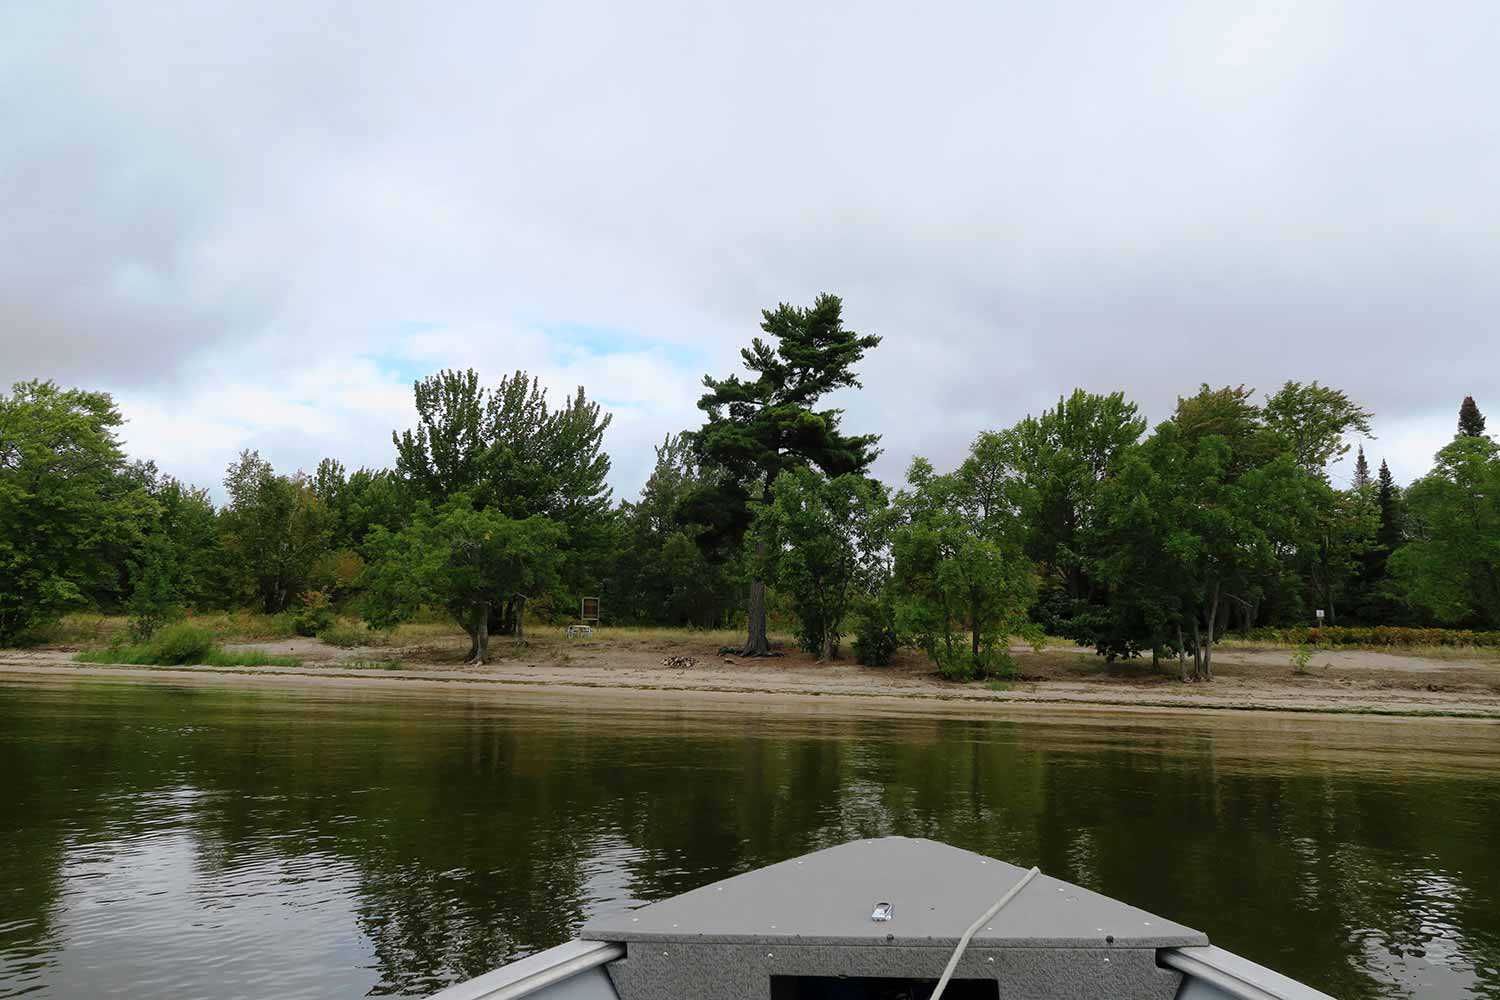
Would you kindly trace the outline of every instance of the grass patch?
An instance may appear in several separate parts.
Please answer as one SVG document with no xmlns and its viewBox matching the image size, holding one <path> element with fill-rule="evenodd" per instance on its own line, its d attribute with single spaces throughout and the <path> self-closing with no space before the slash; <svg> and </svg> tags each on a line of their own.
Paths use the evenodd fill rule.
<svg viewBox="0 0 1500 1000">
<path fill-rule="evenodd" d="M 324 643 L 342 648 L 385 646 L 390 642 L 388 634 L 372 631 L 361 625 L 335 624 L 319 632 L 317 636 Z"/>
<path fill-rule="evenodd" d="M 300 666 L 301 661 L 294 657 L 268 654 L 258 650 L 227 650 L 215 643 L 213 634 L 202 627 L 182 622 L 161 630 L 148 641 L 139 643 L 113 643 L 105 648 L 80 652 L 74 658 L 75 662 L 163 666 L 183 665 L 234 666 Z"/>
</svg>

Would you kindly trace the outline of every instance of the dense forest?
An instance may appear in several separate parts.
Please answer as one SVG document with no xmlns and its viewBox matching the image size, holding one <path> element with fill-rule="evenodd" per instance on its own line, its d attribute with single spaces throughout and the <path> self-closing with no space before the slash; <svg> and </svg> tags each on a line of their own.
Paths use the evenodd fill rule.
<svg viewBox="0 0 1500 1000">
<path fill-rule="evenodd" d="M 1263 397 L 1242 386 L 1198 387 L 1153 429 L 1122 391 L 1102 396 L 1079 390 L 1011 427 L 979 433 L 959 467 L 941 472 L 919 457 L 895 489 L 869 476 L 879 437 L 847 433 L 827 394 L 859 388 L 857 364 L 881 339 L 846 329 L 837 296 L 822 295 L 809 307 L 777 306 L 742 355 L 744 372 L 704 380 L 701 425 L 665 439 L 639 498 L 617 503 L 608 487 L 607 414 L 580 389 L 558 404 L 524 371 L 487 385 L 475 371 L 442 371 L 414 383 L 417 426 L 392 433 L 392 467 L 351 471 L 331 457 L 311 472 L 280 472 L 253 450 L 238 455 L 225 470 L 223 504 L 145 461 L 128 462 L 117 436 L 123 417 L 107 394 L 32 380 L 0 396 L 0 645 L 35 640 L 70 609 L 125 612 L 141 637 L 193 610 L 253 606 L 315 635 L 340 611 L 383 629 L 423 613 L 448 616 L 471 637 L 470 660 L 485 662 L 492 634 L 523 637 L 527 623 L 574 620 L 581 595 L 600 596 L 605 623 L 744 627 L 746 655 L 771 653 L 767 621 L 781 621 L 808 651 L 833 659 L 847 642 L 861 663 L 884 664 L 901 645 L 922 649 L 947 676 L 979 677 L 1007 670 L 1009 637 L 1067 636 L 1112 658 L 1179 657 L 1186 677 L 1211 678 L 1213 643 L 1228 632 L 1308 622 L 1323 608 L 1328 625 L 1500 627 L 1500 453 L 1473 398 L 1462 400 L 1456 434 L 1424 477 L 1400 489 L 1383 461 L 1373 472 L 1361 446 L 1348 487 L 1334 486 L 1327 468 L 1370 432 L 1371 412 L 1333 386 L 1290 381 Z"/>
</svg>

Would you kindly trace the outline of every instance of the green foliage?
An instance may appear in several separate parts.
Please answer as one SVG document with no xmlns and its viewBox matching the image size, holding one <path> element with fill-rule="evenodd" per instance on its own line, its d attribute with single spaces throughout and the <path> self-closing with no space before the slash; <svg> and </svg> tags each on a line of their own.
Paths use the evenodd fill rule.
<svg viewBox="0 0 1500 1000">
<path fill-rule="evenodd" d="M 850 610 L 853 639 L 852 644 L 856 662 L 866 666 L 885 666 L 891 663 L 900 644 L 897 622 L 896 607 L 888 588 L 879 593 L 858 595 L 852 602 Z"/>
<path fill-rule="evenodd" d="M 327 592 L 320 590 L 312 590 L 301 595 L 292 616 L 292 625 L 297 635 L 309 637 L 317 635 L 330 628 L 334 622 L 334 612 Z"/>
<path fill-rule="evenodd" d="M 685 519 L 702 527 L 697 541 L 718 559 L 739 551 L 753 519 L 753 505 L 771 502 L 779 475 L 792 468 L 816 468 L 831 477 L 863 474 L 877 454 L 875 435 L 847 436 L 840 431 L 842 410 L 814 408 L 826 393 L 860 385 L 853 369 L 867 351 L 880 344 L 879 336 L 857 334 L 843 326 L 841 299 L 821 293 L 809 309 L 784 304 L 764 312 L 761 327 L 773 344 L 756 337 L 740 354 L 751 377 L 703 378 L 707 391 L 697 403 L 706 416 L 703 426 L 690 437 L 699 466 L 710 471 L 685 504 Z M 757 580 L 751 591 L 748 654 L 767 652 L 763 581 Z"/>
<path fill-rule="evenodd" d="M 656 464 L 637 501 L 623 503 L 619 515 L 620 533 L 615 565 L 604 590 L 605 614 L 613 620 L 634 623 L 664 623 L 709 628 L 728 623 L 733 607 L 741 598 L 736 561 L 711 561 L 695 541 L 703 527 L 686 521 L 682 505 L 704 479 L 684 436 L 669 435 L 656 450 Z"/>
<path fill-rule="evenodd" d="M 168 545 L 162 536 L 155 536 L 146 543 L 136 575 L 136 579 L 127 607 L 130 615 L 129 630 L 133 638 L 139 641 L 147 640 L 161 628 L 182 619 L 186 613 L 181 601 L 177 581 L 178 577 L 169 561 Z"/>
<path fill-rule="evenodd" d="M 557 567 L 558 582 L 567 581 L 574 589 L 567 602 L 575 601 L 579 588 L 593 590 L 607 570 L 614 543 L 608 456 L 603 449 L 603 437 L 612 419 L 580 388 L 557 408 L 552 408 L 538 381 L 521 370 L 502 379 L 493 390 L 482 388 L 476 372 L 441 371 L 414 384 L 418 426 L 393 437 L 397 452 L 396 474 L 411 492 L 437 509 L 462 493 L 476 509 L 492 509 L 514 520 L 543 517 L 564 527 L 563 560 Z"/>
<path fill-rule="evenodd" d="M 298 666 L 301 662 L 293 657 L 268 654 L 255 650 L 226 650 L 216 644 L 210 631 L 198 626 L 183 623 L 163 628 L 147 641 L 134 644 L 117 644 L 104 649 L 81 652 L 74 657 L 76 662 L 168 666 L 196 665 L 219 666 Z"/>
<path fill-rule="evenodd" d="M 1015 539 L 1020 526 L 1001 516 L 979 517 L 971 484 L 961 475 L 937 476 L 925 460 L 916 459 L 908 474 L 908 486 L 895 499 L 897 522 L 892 533 L 897 630 L 926 652 L 945 676 L 963 679 L 988 676 L 1007 670 L 1011 661 L 1004 649 L 1011 635 L 1022 634 L 1040 642 L 1040 632 L 1025 614 L 1036 591 L 1036 572 Z"/>
<path fill-rule="evenodd" d="M 860 475 L 845 475 L 830 479 L 810 469 L 791 469 L 779 476 L 772 501 L 758 510 L 750 543 L 755 554 L 750 557 L 757 574 L 787 596 L 799 621 L 799 641 L 803 648 L 827 661 L 837 656 L 843 633 L 843 624 L 852 594 L 872 576 L 885 544 L 885 499 L 879 485 Z"/>
<path fill-rule="evenodd" d="M 1372 413 L 1350 400 L 1344 392 L 1315 382 L 1307 384 L 1288 380 L 1278 392 L 1268 398 L 1263 411 L 1264 425 L 1284 441 L 1294 462 L 1305 471 L 1322 477 L 1329 462 L 1347 453 L 1350 447 L 1345 439 L 1352 431 L 1369 436 Z"/>
<path fill-rule="evenodd" d="M 1390 626 L 1360 627 L 1318 627 L 1299 626 L 1287 628 L 1271 627 L 1252 629 L 1244 637 L 1249 640 L 1321 647 L 1380 648 L 1460 647 L 1500 648 L 1500 631 L 1481 631 L 1461 629 L 1396 627 Z"/>
<path fill-rule="evenodd" d="M 268 614 L 288 609 L 307 586 L 314 567 L 328 550 L 331 528 L 330 512 L 305 476 L 281 477 L 256 452 L 246 450 L 227 470 L 224 485 L 231 501 L 221 515 L 222 538 L 240 595 L 257 601 Z"/>
<path fill-rule="evenodd" d="M 1222 631 L 1230 602 L 1252 607 L 1279 576 L 1283 552 L 1311 544 L 1316 536 L 1314 499 L 1322 482 L 1306 474 L 1278 444 L 1279 436 L 1259 426 L 1244 389 L 1205 390 L 1194 399 L 1180 401 L 1178 414 L 1158 427 L 1150 439 L 1123 455 L 1101 498 L 1101 518 L 1089 542 L 1099 574 L 1110 583 L 1110 614 L 1090 638 L 1107 655 L 1133 655 L 1138 649 L 1191 648 L 1195 653 L 1195 676 L 1211 679 L 1211 651 L 1216 635 Z"/>
<path fill-rule="evenodd" d="M 351 648 L 386 645 L 388 639 L 383 635 L 372 632 L 366 628 L 334 624 L 324 628 L 317 633 L 317 637 L 324 643 L 342 648 Z"/>
<path fill-rule="evenodd" d="M 1458 420 L 1458 435 L 1468 437 L 1481 437 L 1485 434 L 1486 421 L 1472 396 L 1466 396 L 1461 404 Z"/>
<path fill-rule="evenodd" d="M 1486 437 L 1459 436 L 1437 454 L 1434 470 L 1407 489 L 1405 499 L 1410 541 L 1390 557 L 1389 570 L 1412 603 L 1429 611 L 1440 623 L 1473 624 L 1490 629 L 1500 626 L 1500 447 Z"/>
<path fill-rule="evenodd" d="M 495 606 L 517 595 L 528 597 L 544 592 L 556 583 L 563 558 L 564 527 L 544 517 L 513 519 L 493 509 L 476 509 L 469 495 L 460 492 L 436 509 L 424 503 L 418 505 L 409 528 L 395 534 L 376 527 L 370 538 L 371 562 L 365 573 L 364 617 L 374 628 L 389 628 L 414 616 L 425 605 L 444 609 L 469 633 L 475 644 L 473 656 L 481 662 L 485 659 L 489 616 Z"/>
<path fill-rule="evenodd" d="M 204 662 L 204 659 L 215 646 L 212 633 L 200 627 L 184 623 L 162 629 L 149 644 L 158 658 L 152 662 L 163 664 L 183 664 Z"/>
<path fill-rule="evenodd" d="M 1027 417 L 1007 431 L 980 434 L 958 474 L 966 481 L 979 519 L 1018 518 L 1023 549 L 1073 603 L 1099 597 L 1091 579 L 1080 540 L 1091 530 L 1096 514 L 1099 491 L 1118 455 L 1137 441 L 1147 424 L 1121 392 L 1099 396 L 1078 390 L 1038 417 Z"/>
<path fill-rule="evenodd" d="M 86 606 L 118 593 L 126 556 L 139 543 L 152 503 L 139 482 L 128 475 L 115 430 L 124 422 L 108 394 L 60 389 L 54 382 L 17 382 L 10 396 L 0 395 L 0 643 L 12 643 L 55 622 L 67 609 Z"/>
<path fill-rule="evenodd" d="M 1313 650 L 1305 644 L 1299 644 L 1292 652 L 1290 658 L 1294 673 L 1299 674 L 1305 674 L 1310 660 L 1313 654 Z"/>
</svg>

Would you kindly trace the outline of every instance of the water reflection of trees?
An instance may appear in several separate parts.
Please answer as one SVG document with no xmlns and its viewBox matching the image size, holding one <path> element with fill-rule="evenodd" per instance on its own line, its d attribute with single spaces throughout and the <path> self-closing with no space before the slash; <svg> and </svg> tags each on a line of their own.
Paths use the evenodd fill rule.
<svg viewBox="0 0 1500 1000">
<path fill-rule="evenodd" d="M 15 808 L 0 811 L 0 876 L 20 905 L 0 932 L 6 955 L 41 948 L 57 898 L 58 869 L 69 838 L 113 836 L 161 819 L 148 804 L 177 788 L 198 789 L 189 819 L 206 876 L 262 852 L 341 857 L 359 872 L 357 919 L 376 956 L 376 992 L 418 994 L 569 937 L 589 914 L 620 899 L 654 899 L 850 838 L 894 833 L 932 837 L 1044 870 L 1209 931 L 1214 940 L 1343 997 L 1405 996 L 1412 988 L 1387 982 L 1431 958 L 1448 964 L 1477 996 L 1500 996 L 1500 874 L 1488 850 L 1500 816 L 1496 783 L 1479 775 L 1426 773 L 1405 781 L 1378 770 L 1251 753 L 1238 734 L 1197 733 L 946 720 L 698 719 L 680 710 L 655 716 L 576 709 L 504 708 L 488 698 L 373 702 L 341 697 L 270 697 L 234 691 L 88 688 L 69 699 L 12 698 L 0 703 L 0 777 Z"/>
</svg>

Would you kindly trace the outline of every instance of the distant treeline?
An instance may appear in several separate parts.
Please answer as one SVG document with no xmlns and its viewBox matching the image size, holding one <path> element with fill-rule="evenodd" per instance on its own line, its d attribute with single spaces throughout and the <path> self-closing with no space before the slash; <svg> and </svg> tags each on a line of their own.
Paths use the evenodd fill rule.
<svg viewBox="0 0 1500 1000">
<path fill-rule="evenodd" d="M 919 457 L 897 490 L 868 477 L 879 438 L 842 432 L 842 411 L 818 407 L 827 392 L 858 387 L 855 366 L 881 339 L 845 329 L 838 297 L 823 295 L 811 306 L 768 309 L 739 375 L 704 379 L 703 425 L 666 438 L 639 499 L 615 502 L 603 439 L 611 418 L 580 389 L 557 406 L 524 371 L 486 387 L 474 371 L 443 371 L 414 383 L 417 426 L 394 434 L 392 467 L 351 471 L 331 457 L 310 473 L 281 474 L 252 450 L 228 464 L 223 505 L 145 462 L 127 462 L 116 437 L 123 418 L 108 395 L 33 380 L 0 397 L 0 644 L 42 635 L 65 612 L 83 607 L 128 613 L 139 636 L 192 610 L 254 606 L 316 633 L 339 608 L 381 628 L 428 610 L 447 614 L 471 636 L 471 658 L 483 663 L 491 634 L 523 634 L 526 621 L 572 620 L 582 596 L 600 596 L 605 622 L 747 628 L 746 655 L 768 653 L 767 620 L 781 615 L 807 649 L 832 659 L 850 636 L 861 662 L 883 664 L 901 644 L 922 648 L 951 677 L 1004 672 L 1009 636 L 1066 635 L 1111 657 L 1192 657 L 1192 675 L 1210 678 L 1213 642 L 1227 631 L 1305 627 L 1322 608 L 1329 626 L 1500 628 L 1500 455 L 1472 398 L 1462 401 L 1456 438 L 1438 453 L 1432 471 L 1403 490 L 1357 451 L 1351 484 L 1336 488 L 1326 468 L 1370 432 L 1371 412 L 1334 387 L 1290 381 L 1261 399 L 1244 386 L 1200 387 L 1153 429 L 1124 394 L 1075 393 L 1008 428 L 980 433 L 960 467 L 942 474 Z"/>
</svg>

